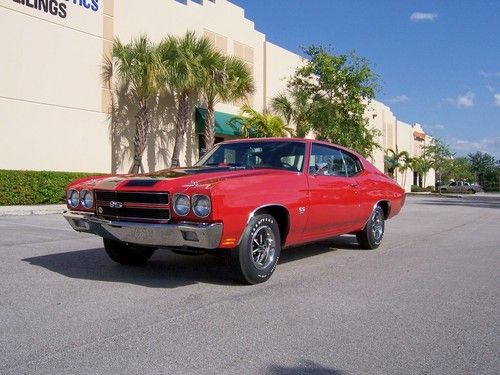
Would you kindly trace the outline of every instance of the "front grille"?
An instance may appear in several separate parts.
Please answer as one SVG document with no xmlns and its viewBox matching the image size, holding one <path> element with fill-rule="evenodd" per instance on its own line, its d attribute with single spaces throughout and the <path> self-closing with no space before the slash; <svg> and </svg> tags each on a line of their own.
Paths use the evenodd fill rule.
<svg viewBox="0 0 500 375">
<path fill-rule="evenodd" d="M 135 192 L 96 191 L 95 191 L 96 209 L 97 216 L 105 219 L 117 221 L 151 222 L 162 223 L 166 223 L 170 218 L 170 211 L 168 206 L 169 200 L 169 193 Z"/>
<path fill-rule="evenodd" d="M 161 193 L 139 192 L 126 192 L 104 191 L 96 191 L 96 201 L 108 201 L 106 202 L 114 201 L 133 203 L 156 204 L 169 204 L 169 193 Z"/>
</svg>

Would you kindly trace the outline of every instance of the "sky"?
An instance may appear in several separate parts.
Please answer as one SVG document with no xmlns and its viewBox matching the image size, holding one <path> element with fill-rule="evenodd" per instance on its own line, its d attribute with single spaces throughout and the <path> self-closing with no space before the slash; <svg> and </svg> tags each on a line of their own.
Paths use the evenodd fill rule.
<svg viewBox="0 0 500 375">
<path fill-rule="evenodd" d="M 244 9 L 246 17 L 255 22 L 255 28 L 266 35 L 266 40 L 303 56 L 301 47 L 315 44 L 330 48 L 333 53 L 340 54 L 355 50 L 358 55 L 368 59 L 373 69 L 380 77 L 381 90 L 376 94 L 376 99 L 389 106 L 398 119 L 411 124 L 419 122 L 427 133 L 444 141 L 459 157 L 475 151 L 488 152 L 500 160 L 500 0 L 446 0 L 442 1 L 380 0 L 229 0 Z"/>
</svg>

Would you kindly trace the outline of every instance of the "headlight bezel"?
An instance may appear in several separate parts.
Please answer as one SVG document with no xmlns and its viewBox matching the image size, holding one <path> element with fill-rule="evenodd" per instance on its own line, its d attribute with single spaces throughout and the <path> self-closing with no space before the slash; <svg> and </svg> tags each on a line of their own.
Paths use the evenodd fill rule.
<svg viewBox="0 0 500 375">
<path fill-rule="evenodd" d="M 211 200 L 209 196 L 204 194 L 194 194 L 191 199 L 192 201 L 191 205 L 193 213 L 198 217 L 201 218 L 205 218 L 209 216 L 211 214 L 212 208 Z M 208 211 L 206 214 L 202 214 L 198 213 L 196 209 L 197 205 L 195 204 L 201 199 L 205 199 L 208 203 Z"/>
<path fill-rule="evenodd" d="M 93 191 L 88 189 L 83 189 L 80 193 L 80 203 L 84 209 L 92 209 L 94 205 L 94 200 Z M 89 194 L 91 199 L 90 201 L 91 203 L 89 207 L 85 202 L 85 199 L 87 194 Z"/>
<path fill-rule="evenodd" d="M 190 213 L 191 209 L 191 200 L 189 195 L 181 193 L 177 193 L 173 195 L 172 203 L 172 207 L 174 211 L 177 216 L 184 217 L 188 215 Z M 179 212 L 177 206 L 177 202 L 179 198 L 186 198 L 187 204 L 187 208 L 184 214 L 184 210 L 183 212 Z"/>
<path fill-rule="evenodd" d="M 73 208 L 77 208 L 80 204 L 80 192 L 76 189 L 68 189 L 66 200 L 68 207 Z M 73 204 L 73 194 L 75 194 L 76 192 L 76 204 Z"/>
</svg>

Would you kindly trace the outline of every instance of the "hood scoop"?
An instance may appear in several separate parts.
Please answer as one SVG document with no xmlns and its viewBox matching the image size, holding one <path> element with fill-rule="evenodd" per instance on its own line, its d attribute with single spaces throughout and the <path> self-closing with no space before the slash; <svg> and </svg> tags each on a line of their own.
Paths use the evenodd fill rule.
<svg viewBox="0 0 500 375">
<path fill-rule="evenodd" d="M 130 187 L 149 187 L 153 186 L 161 180 L 158 179 L 133 179 L 126 182 L 125 186 Z"/>
</svg>

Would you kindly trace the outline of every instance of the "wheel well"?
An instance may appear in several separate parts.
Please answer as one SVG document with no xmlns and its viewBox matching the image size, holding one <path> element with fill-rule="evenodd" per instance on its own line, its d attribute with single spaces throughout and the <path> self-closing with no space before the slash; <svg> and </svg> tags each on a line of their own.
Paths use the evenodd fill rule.
<svg viewBox="0 0 500 375">
<path fill-rule="evenodd" d="M 385 219 L 386 219 L 389 217 L 390 209 L 390 205 L 388 201 L 382 201 L 378 202 L 377 206 L 380 206 L 382 209 L 383 210 Z"/>
<path fill-rule="evenodd" d="M 256 215 L 265 213 L 269 214 L 275 218 L 279 228 L 281 240 L 281 244 L 284 245 L 286 241 L 286 238 L 289 232 L 290 222 L 290 218 L 288 210 L 282 206 L 267 206 L 259 209 L 254 213 Z"/>
</svg>

